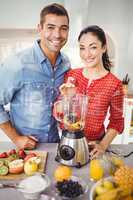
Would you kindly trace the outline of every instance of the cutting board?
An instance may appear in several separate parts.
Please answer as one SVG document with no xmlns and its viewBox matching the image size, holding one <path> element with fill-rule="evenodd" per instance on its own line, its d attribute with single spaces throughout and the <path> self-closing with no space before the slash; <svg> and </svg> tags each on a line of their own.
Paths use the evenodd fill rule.
<svg viewBox="0 0 133 200">
<path fill-rule="evenodd" d="M 30 152 L 28 153 L 32 152 L 36 153 L 37 156 L 40 156 L 41 160 L 41 163 L 39 165 L 38 172 L 43 173 L 45 173 L 46 166 L 48 154 L 48 152 L 44 151 L 37 151 L 33 150 L 35 151 L 27 151 L 27 153 Z M 11 173 L 8 174 L 4 176 L 0 176 L 0 180 L 14 180 L 26 178 L 28 176 L 24 173 L 18 174 L 9 174 Z"/>
</svg>

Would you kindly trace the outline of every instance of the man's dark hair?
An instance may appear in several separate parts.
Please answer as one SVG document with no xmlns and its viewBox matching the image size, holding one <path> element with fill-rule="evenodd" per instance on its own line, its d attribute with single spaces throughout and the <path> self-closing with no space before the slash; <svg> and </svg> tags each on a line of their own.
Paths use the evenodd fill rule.
<svg viewBox="0 0 133 200">
<path fill-rule="evenodd" d="M 60 16 L 66 16 L 68 20 L 68 24 L 69 22 L 69 18 L 67 10 L 61 5 L 56 3 L 52 3 L 54 4 L 51 4 L 43 8 L 40 14 L 40 23 L 43 27 L 43 24 L 45 20 L 45 16 L 49 14 L 54 14 Z"/>
</svg>

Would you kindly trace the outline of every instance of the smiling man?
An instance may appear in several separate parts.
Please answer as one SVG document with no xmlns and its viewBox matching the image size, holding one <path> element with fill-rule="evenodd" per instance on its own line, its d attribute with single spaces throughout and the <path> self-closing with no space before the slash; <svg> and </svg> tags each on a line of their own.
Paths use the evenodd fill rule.
<svg viewBox="0 0 133 200">
<path fill-rule="evenodd" d="M 40 22 L 38 25 L 38 30 L 40 35 L 40 39 L 36 41 L 32 47 L 23 51 L 12 57 L 8 58 L 0 69 L 0 127 L 11 140 L 15 143 L 18 148 L 26 148 L 30 149 L 35 148 L 38 142 L 59 142 L 59 137 L 56 122 L 52 115 L 53 104 L 55 100 L 59 94 L 59 86 L 63 83 L 64 79 L 64 75 L 70 68 L 70 64 L 68 58 L 60 52 L 61 48 L 64 46 L 67 41 L 68 37 L 69 25 L 69 18 L 68 14 L 66 10 L 63 6 L 54 3 L 43 8 L 40 14 Z M 10 102 L 10 111 L 8 114 L 5 110 L 3 106 Z"/>
</svg>

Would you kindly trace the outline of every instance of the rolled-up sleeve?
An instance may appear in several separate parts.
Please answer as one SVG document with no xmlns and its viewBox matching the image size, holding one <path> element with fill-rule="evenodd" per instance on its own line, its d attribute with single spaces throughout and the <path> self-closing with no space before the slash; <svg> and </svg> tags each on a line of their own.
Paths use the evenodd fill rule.
<svg viewBox="0 0 133 200">
<path fill-rule="evenodd" d="M 113 96 L 112 96 L 110 108 L 110 116 L 109 121 L 110 121 L 108 126 L 107 129 L 111 128 L 116 130 L 117 131 L 119 132 L 117 133 L 122 133 L 124 128 L 124 123 L 123 110 L 124 96 L 121 82 L 120 81 L 115 91 Z"/>
<path fill-rule="evenodd" d="M 11 102 L 13 97 L 15 93 L 18 89 L 20 87 L 19 82 L 20 84 L 20 77 L 19 72 L 15 69 L 17 69 L 14 64 L 15 62 L 15 58 L 14 61 L 10 60 L 8 60 L 5 64 L 1 64 L 0 67 L 0 124 L 4 123 L 5 122 L 9 121 L 9 115 L 7 111 L 5 110 L 4 106 Z"/>
</svg>

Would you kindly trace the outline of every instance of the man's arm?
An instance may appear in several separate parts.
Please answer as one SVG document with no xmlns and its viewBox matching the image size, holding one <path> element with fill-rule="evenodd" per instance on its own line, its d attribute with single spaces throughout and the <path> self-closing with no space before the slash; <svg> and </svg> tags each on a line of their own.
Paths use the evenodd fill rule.
<svg viewBox="0 0 133 200">
<path fill-rule="evenodd" d="M 16 57 L 12 57 L 14 58 L 8 60 L 6 63 L 1 66 L 0 67 L 0 127 L 9 138 L 15 143 L 18 148 L 34 148 L 36 145 L 37 140 L 33 137 L 27 136 L 21 136 L 11 124 L 10 119 L 10 117 L 8 113 L 5 109 L 4 106 L 11 102 L 15 94 L 15 92 L 21 89 L 21 69 L 20 71 L 21 66 L 20 66 L 19 62 Z"/>
<path fill-rule="evenodd" d="M 35 138 L 32 136 L 23 136 L 18 134 L 15 128 L 11 125 L 10 121 L 0 124 L 0 127 L 4 132 L 12 141 L 18 148 L 32 149 L 36 147 L 37 142 L 36 138 Z"/>
</svg>

